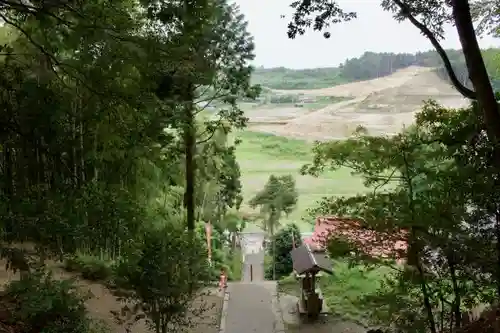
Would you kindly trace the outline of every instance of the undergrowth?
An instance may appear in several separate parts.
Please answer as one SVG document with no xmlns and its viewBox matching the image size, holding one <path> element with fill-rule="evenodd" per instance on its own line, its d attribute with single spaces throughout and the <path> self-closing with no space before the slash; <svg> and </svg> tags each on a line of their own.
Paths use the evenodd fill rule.
<svg viewBox="0 0 500 333">
<path fill-rule="evenodd" d="M 381 268 L 373 269 L 368 269 L 362 266 L 358 266 L 350 267 L 347 263 L 340 261 L 334 261 L 333 267 L 334 275 L 323 275 L 318 278 L 318 285 L 322 292 L 330 312 L 331 313 L 343 319 L 365 324 L 367 320 L 366 315 L 359 304 L 360 300 L 365 296 L 375 294 L 378 290 L 384 277 L 389 273 L 388 269 Z M 301 292 L 299 283 L 294 276 L 287 276 L 278 281 L 279 292 L 299 297 Z"/>
<path fill-rule="evenodd" d="M 116 263 L 115 261 L 109 258 L 102 257 L 84 254 L 82 253 L 77 253 L 77 254 L 66 257 L 64 263 L 64 268 L 69 272 L 76 272 L 80 273 L 83 278 L 92 281 L 108 281 L 112 276 L 114 267 Z"/>
<path fill-rule="evenodd" d="M 91 320 L 84 305 L 89 296 L 78 292 L 72 280 L 55 280 L 51 274 L 38 269 L 22 279 L 13 281 L 6 286 L 0 297 L 0 331 L 19 333 L 37 332 L 44 333 L 86 333 L 109 332 L 105 324 Z"/>
</svg>

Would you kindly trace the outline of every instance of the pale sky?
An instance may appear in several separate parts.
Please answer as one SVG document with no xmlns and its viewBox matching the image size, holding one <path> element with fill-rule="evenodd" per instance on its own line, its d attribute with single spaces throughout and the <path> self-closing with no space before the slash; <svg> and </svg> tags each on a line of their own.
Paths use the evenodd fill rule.
<svg viewBox="0 0 500 333">
<path fill-rule="evenodd" d="M 309 31 L 303 36 L 299 36 L 294 40 L 289 40 L 286 34 L 288 19 L 282 19 L 279 15 L 292 13 L 289 4 L 294 0 L 234 0 L 239 6 L 249 23 L 248 30 L 255 37 L 256 51 L 254 66 L 300 68 L 331 67 L 337 66 L 348 58 L 358 57 L 366 51 L 380 52 L 411 53 L 432 49 L 430 42 L 409 22 L 399 23 L 392 18 L 390 13 L 384 11 L 379 5 L 381 0 L 337 0 L 345 9 L 357 12 L 358 18 L 348 23 L 341 23 L 330 27 L 331 39 L 325 39 L 320 32 Z M 446 30 L 446 39 L 440 43 L 446 48 L 460 48 L 460 43 L 454 26 L 449 26 Z M 482 48 L 500 46 L 500 40 L 487 36 L 479 41 Z"/>
</svg>

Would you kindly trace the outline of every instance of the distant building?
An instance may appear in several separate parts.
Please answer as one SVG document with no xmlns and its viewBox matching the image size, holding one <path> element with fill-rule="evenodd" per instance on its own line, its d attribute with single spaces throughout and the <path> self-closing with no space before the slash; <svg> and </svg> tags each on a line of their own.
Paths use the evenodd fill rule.
<svg viewBox="0 0 500 333">
<path fill-rule="evenodd" d="M 312 235 L 303 239 L 304 243 L 320 247 L 324 247 L 329 237 L 336 236 L 344 236 L 358 248 L 367 254 L 376 257 L 385 257 L 404 258 L 407 247 L 406 234 L 402 232 L 398 234 L 392 235 L 384 234 L 363 228 L 359 222 L 355 220 L 329 216 L 331 217 L 317 217 Z"/>
</svg>

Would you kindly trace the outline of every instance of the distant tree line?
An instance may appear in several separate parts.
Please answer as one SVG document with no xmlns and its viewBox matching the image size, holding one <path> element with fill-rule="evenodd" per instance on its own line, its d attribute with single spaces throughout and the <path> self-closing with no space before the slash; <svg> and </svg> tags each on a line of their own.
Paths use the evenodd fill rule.
<svg viewBox="0 0 500 333">
<path fill-rule="evenodd" d="M 410 66 L 435 67 L 439 77 L 448 80 L 448 75 L 445 70 L 441 59 L 436 51 L 426 51 L 413 54 L 407 53 L 383 53 L 365 52 L 360 58 L 347 59 L 344 63 L 339 66 L 341 70 L 341 76 L 348 82 L 371 79 L 389 75 L 398 70 L 406 68 Z M 464 84 L 470 87 L 470 84 L 463 54 L 461 50 L 446 50 L 447 53 L 458 77 Z M 488 67 L 491 76 L 496 88 L 500 88 L 497 59 L 500 54 L 500 49 L 488 49 L 483 51 Z"/>
<path fill-rule="evenodd" d="M 254 81 L 267 87 L 277 89 L 297 89 L 318 88 L 352 82 L 372 79 L 389 75 L 397 71 L 411 66 L 434 67 L 438 76 L 447 81 L 448 77 L 438 53 L 432 50 L 413 54 L 409 53 L 367 52 L 356 58 L 348 59 L 337 67 L 295 70 L 282 67 L 266 69 L 261 67 L 257 68 L 253 76 Z M 500 76 L 498 72 L 498 61 L 500 54 L 500 49 L 485 49 L 483 53 L 493 83 L 496 90 L 500 90 Z M 446 50 L 448 55 L 458 77 L 466 86 L 470 86 L 462 50 Z"/>
<path fill-rule="evenodd" d="M 385 53 L 365 52 L 360 58 L 347 59 L 344 63 L 340 65 L 342 75 L 346 80 L 353 81 L 371 79 L 386 76 L 391 74 L 398 70 L 406 68 L 410 66 L 433 67 L 439 68 L 442 64 L 440 57 L 435 51 L 428 51 L 424 52 L 418 52 L 414 54 L 406 53 Z M 460 50 L 447 50 L 452 63 L 459 64 L 463 61 L 463 56 Z"/>
</svg>

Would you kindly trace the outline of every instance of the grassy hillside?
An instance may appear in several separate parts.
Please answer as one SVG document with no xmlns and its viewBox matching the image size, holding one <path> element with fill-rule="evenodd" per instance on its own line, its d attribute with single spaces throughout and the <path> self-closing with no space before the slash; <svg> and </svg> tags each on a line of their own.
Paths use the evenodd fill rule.
<svg viewBox="0 0 500 333">
<path fill-rule="evenodd" d="M 257 68 L 253 74 L 252 78 L 255 84 L 260 84 L 263 86 L 275 89 L 316 89 L 340 84 L 348 82 L 341 77 L 341 70 L 338 68 L 325 68 L 307 69 L 295 70 L 282 67 L 268 69 L 262 68 Z"/>
<path fill-rule="evenodd" d="M 304 221 L 301 219 L 307 215 L 307 209 L 314 207 L 317 201 L 326 196 L 343 195 L 352 195 L 363 191 L 364 187 L 360 179 L 352 175 L 349 169 L 342 169 L 338 171 L 326 173 L 317 178 L 309 176 L 300 176 L 299 171 L 301 166 L 312 161 L 311 144 L 304 141 L 276 136 L 269 134 L 257 133 L 248 131 L 238 132 L 237 137 L 243 141 L 237 148 L 237 157 L 241 168 L 242 176 L 244 199 L 245 204 L 263 187 L 271 174 L 278 175 L 293 174 L 296 180 L 299 193 L 299 200 L 297 209 L 287 218 L 283 218 L 282 223 L 295 222 L 299 225 L 302 231 L 311 231 L 313 221 Z"/>
<path fill-rule="evenodd" d="M 253 76 L 253 82 L 274 89 L 314 89 L 328 87 L 345 83 L 372 79 L 389 75 L 400 69 L 412 66 L 435 67 L 438 75 L 445 80 L 449 80 L 442 64 L 442 60 L 434 50 L 412 54 L 378 53 L 366 52 L 360 57 L 347 60 L 338 67 L 294 70 L 282 67 L 269 69 L 261 68 L 256 69 Z M 500 62 L 500 48 L 483 50 L 483 55 L 496 89 L 500 90 L 500 74 L 498 70 Z M 458 50 L 446 50 L 460 80 L 469 84 L 467 72 L 462 52 Z"/>
<path fill-rule="evenodd" d="M 360 304 L 362 297 L 375 294 L 379 289 L 384 278 L 393 273 L 389 267 L 379 267 L 372 269 L 368 269 L 361 266 L 352 266 L 343 261 L 334 260 L 333 265 L 335 274 L 321 276 L 318 281 L 330 311 L 334 314 L 346 320 L 352 320 L 355 322 L 365 322 L 366 312 L 362 304 Z M 278 287 L 281 292 L 298 297 L 300 297 L 300 290 L 299 283 L 291 276 L 281 279 L 278 283 Z"/>
</svg>

